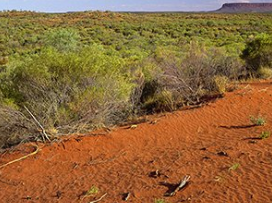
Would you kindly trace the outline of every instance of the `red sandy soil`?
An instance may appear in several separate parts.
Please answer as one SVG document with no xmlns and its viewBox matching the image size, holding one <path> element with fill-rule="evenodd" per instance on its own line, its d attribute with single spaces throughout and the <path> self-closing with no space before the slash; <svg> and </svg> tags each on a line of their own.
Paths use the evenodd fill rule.
<svg viewBox="0 0 272 203">
<path fill-rule="evenodd" d="M 229 93 L 223 98 L 199 108 L 179 111 L 159 116 L 151 117 L 152 122 L 138 124 L 136 128 L 123 127 L 114 129 L 109 133 L 102 135 L 71 136 L 65 137 L 60 141 L 45 145 L 39 144 L 41 150 L 35 155 L 7 166 L 0 170 L 0 201 L 5 203 L 36 202 L 50 203 L 59 202 L 66 203 L 81 202 L 86 203 L 98 199 L 107 193 L 99 203 L 114 203 L 125 202 L 122 198 L 125 193 L 129 193 L 130 197 L 126 202 L 144 203 L 154 203 L 156 199 L 163 199 L 169 203 L 187 202 L 222 203 L 228 202 L 233 203 L 267 203 L 272 202 L 272 136 L 266 139 L 257 139 L 263 131 L 272 131 L 272 85 L 271 81 L 243 84 L 239 89 Z M 0 157 L 0 165 L 33 152 L 33 143 L 19 146 L 9 152 L 3 153 Z M 179 183 L 185 175 L 191 175 L 188 186 L 171 197 L 164 197 L 165 193 Z M 265 118 L 267 122 L 265 126 L 251 126 L 250 116 L 256 116 L 260 115 Z M 92 186 L 98 187 L 99 193 L 92 195 L 85 195 Z M 159 172 L 156 177 L 155 171 Z"/>
</svg>

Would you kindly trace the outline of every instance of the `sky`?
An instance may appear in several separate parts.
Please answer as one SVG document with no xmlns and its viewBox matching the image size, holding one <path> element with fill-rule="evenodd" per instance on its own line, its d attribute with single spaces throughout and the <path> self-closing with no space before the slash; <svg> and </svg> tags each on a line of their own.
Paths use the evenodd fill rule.
<svg viewBox="0 0 272 203">
<path fill-rule="evenodd" d="M 0 10 L 23 10 L 43 12 L 59 12 L 78 11 L 97 10 L 106 11 L 104 10 L 117 11 L 209 11 L 219 9 L 223 3 L 247 2 L 250 3 L 272 3 L 272 0 L 137 0 L 139 1 L 133 0 L 0 0 Z"/>
</svg>

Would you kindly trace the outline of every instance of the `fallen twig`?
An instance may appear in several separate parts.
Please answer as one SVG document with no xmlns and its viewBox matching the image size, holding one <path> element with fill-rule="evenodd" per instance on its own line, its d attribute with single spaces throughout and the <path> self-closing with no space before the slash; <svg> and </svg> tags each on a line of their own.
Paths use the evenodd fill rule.
<svg viewBox="0 0 272 203">
<path fill-rule="evenodd" d="M 130 197 L 131 193 L 129 191 L 127 194 L 126 192 L 123 196 L 123 200 L 125 201 L 129 201 L 128 200 Z"/>
<path fill-rule="evenodd" d="M 39 148 L 36 144 L 34 147 L 36 148 L 35 151 L 27 155 L 14 160 L 7 163 L 1 166 L 0 165 L 0 169 L 1 169 L 13 163 L 20 161 L 36 154 L 37 154 L 40 149 Z"/>
<path fill-rule="evenodd" d="M 268 90 L 268 86 L 267 88 L 261 89 L 257 92 L 266 92 Z"/>
<path fill-rule="evenodd" d="M 171 192 L 165 194 L 165 196 L 173 196 L 180 190 L 186 186 L 190 179 L 190 176 L 188 175 L 186 175 L 181 181 L 175 189 Z"/>
<path fill-rule="evenodd" d="M 51 141 L 44 128 L 36 118 L 26 106 L 23 107 L 26 109 L 27 113 L 28 112 L 35 122 L 41 129 L 42 131 L 43 136 L 44 134 L 43 140 L 45 140 L 45 138 L 49 141 Z"/>
<path fill-rule="evenodd" d="M 95 203 L 100 201 L 108 194 L 106 193 L 98 199 L 90 202 L 88 203 Z"/>
</svg>

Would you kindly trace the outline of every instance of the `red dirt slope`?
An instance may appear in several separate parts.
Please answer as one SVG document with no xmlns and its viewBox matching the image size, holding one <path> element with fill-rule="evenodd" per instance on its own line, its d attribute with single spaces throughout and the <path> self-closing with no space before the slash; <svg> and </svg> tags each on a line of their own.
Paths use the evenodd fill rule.
<svg viewBox="0 0 272 203">
<path fill-rule="evenodd" d="M 200 108 L 180 111 L 162 116 L 152 117 L 152 122 L 140 124 L 135 128 L 118 128 L 105 135 L 80 137 L 80 136 L 65 137 L 62 142 L 54 143 L 45 146 L 40 144 L 41 151 L 33 156 L 0 169 L 0 202 L 34 202 L 50 203 L 59 202 L 63 203 L 74 202 L 90 202 L 98 199 L 107 193 L 100 202 L 111 203 L 125 202 L 122 198 L 125 193 L 131 194 L 126 202 L 145 203 L 152 203 L 159 199 L 163 199 L 167 202 L 172 203 L 184 202 L 223 203 L 245 202 L 262 203 L 272 202 L 272 136 L 266 139 L 257 139 L 263 131 L 272 131 L 272 82 L 256 83 L 242 85 L 241 89 L 226 94 L 224 98 Z M 6 153 L 1 155 L 0 165 L 19 157 L 23 156 L 33 151 L 30 143 L 18 147 L 11 153 Z M 189 184 L 184 190 L 178 192 L 172 197 L 163 197 L 166 192 L 174 187 L 186 174 L 191 176 Z M 251 115 L 256 117 L 260 115 L 265 118 L 267 122 L 265 126 L 252 126 L 250 122 Z M 86 192 L 93 186 L 97 187 L 99 192 L 92 195 Z"/>
</svg>

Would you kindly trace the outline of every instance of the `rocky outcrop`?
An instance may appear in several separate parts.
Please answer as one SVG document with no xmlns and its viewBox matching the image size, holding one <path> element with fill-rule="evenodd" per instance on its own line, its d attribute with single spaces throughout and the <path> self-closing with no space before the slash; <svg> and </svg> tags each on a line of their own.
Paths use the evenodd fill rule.
<svg viewBox="0 0 272 203">
<path fill-rule="evenodd" d="M 223 4 L 223 5 L 220 9 L 215 11 L 215 12 L 222 13 L 241 13 L 252 12 L 261 13 L 272 12 L 272 3 L 225 3 L 227 4 Z"/>
</svg>

